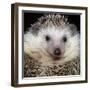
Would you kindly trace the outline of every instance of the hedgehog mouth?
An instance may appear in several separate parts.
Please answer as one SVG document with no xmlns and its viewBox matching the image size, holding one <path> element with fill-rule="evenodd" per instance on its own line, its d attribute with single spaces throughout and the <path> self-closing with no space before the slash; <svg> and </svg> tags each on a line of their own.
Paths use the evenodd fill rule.
<svg viewBox="0 0 90 90">
<path fill-rule="evenodd" d="M 60 57 L 53 56 L 53 58 L 52 56 L 53 60 L 60 60 L 62 58 Z"/>
<path fill-rule="evenodd" d="M 50 56 L 53 60 L 57 61 L 62 59 L 60 58 L 64 58 L 61 56 L 57 56 L 50 54 Z"/>
<path fill-rule="evenodd" d="M 53 59 L 51 60 L 57 61 L 61 60 L 62 58 L 66 58 L 61 55 L 59 56 L 53 55 L 47 51 L 48 55 Z"/>
</svg>

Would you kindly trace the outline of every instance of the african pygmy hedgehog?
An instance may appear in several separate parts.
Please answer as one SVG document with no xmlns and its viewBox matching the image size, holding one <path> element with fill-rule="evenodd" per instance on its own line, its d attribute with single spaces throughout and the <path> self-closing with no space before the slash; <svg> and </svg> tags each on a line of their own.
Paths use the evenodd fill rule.
<svg viewBox="0 0 90 90">
<path fill-rule="evenodd" d="M 54 74 L 53 71 L 53 67 L 56 67 L 61 66 L 58 69 L 62 66 L 64 65 L 65 66 L 68 62 L 79 61 L 80 55 L 80 36 L 78 30 L 77 32 L 77 28 L 74 24 L 70 24 L 68 21 L 68 17 L 67 19 L 64 15 L 56 14 L 47 14 L 49 15 L 42 16 L 42 17 L 38 19 L 38 21 L 33 24 L 32 25 L 29 29 L 25 35 L 24 33 L 24 50 L 25 54 L 27 54 L 30 58 L 28 62 L 33 62 L 33 65 L 30 65 L 27 63 L 24 64 L 29 67 L 28 68 L 27 70 L 25 66 L 24 68 L 26 69 L 24 70 L 26 75 L 24 76 L 47 76 L 58 75 L 62 75 L 60 74 Z M 47 73 L 49 69 L 46 68 L 51 68 L 50 74 L 45 74 Z M 35 70 L 38 65 L 39 70 L 39 72 L 37 68 L 36 72 Z M 57 71 L 60 73 L 60 70 Z M 77 74 L 77 71 L 76 73 L 73 74 Z M 34 63 L 37 62 L 36 64 Z M 70 68 L 72 68 L 71 66 Z M 41 68 L 41 72 L 40 70 Z M 32 71 L 33 69 L 34 71 Z M 26 63 L 26 60 L 25 61 Z"/>
</svg>

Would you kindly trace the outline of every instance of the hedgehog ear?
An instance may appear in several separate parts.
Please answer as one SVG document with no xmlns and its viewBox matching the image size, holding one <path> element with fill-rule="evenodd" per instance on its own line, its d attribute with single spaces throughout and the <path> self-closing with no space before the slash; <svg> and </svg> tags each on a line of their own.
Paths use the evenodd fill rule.
<svg viewBox="0 0 90 90">
<path fill-rule="evenodd" d="M 70 29 L 73 30 L 77 30 L 77 29 L 76 25 L 72 24 L 69 24 Z"/>
<path fill-rule="evenodd" d="M 69 27 L 72 33 L 72 35 L 75 35 L 77 33 L 77 29 L 76 25 L 72 24 L 69 24 Z"/>
</svg>

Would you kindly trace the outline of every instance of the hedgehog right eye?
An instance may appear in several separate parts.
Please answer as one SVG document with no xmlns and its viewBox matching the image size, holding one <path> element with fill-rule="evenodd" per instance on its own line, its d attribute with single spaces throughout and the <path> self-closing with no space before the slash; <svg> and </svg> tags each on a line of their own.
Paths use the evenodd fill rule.
<svg viewBox="0 0 90 90">
<path fill-rule="evenodd" d="M 63 38 L 64 43 L 65 42 L 67 42 L 67 37 L 65 35 Z"/>
<path fill-rule="evenodd" d="M 45 37 L 46 41 L 50 41 L 50 37 L 48 36 Z"/>
</svg>

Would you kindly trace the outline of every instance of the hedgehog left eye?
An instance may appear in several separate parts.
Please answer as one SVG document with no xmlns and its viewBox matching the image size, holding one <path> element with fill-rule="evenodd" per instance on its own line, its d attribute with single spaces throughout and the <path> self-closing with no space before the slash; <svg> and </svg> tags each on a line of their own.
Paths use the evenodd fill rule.
<svg viewBox="0 0 90 90">
<path fill-rule="evenodd" d="M 65 35 L 63 38 L 64 43 L 65 42 L 67 42 L 67 37 Z"/>
<path fill-rule="evenodd" d="M 47 36 L 45 37 L 46 41 L 49 41 L 51 39 L 49 38 L 51 37 Z"/>
</svg>

